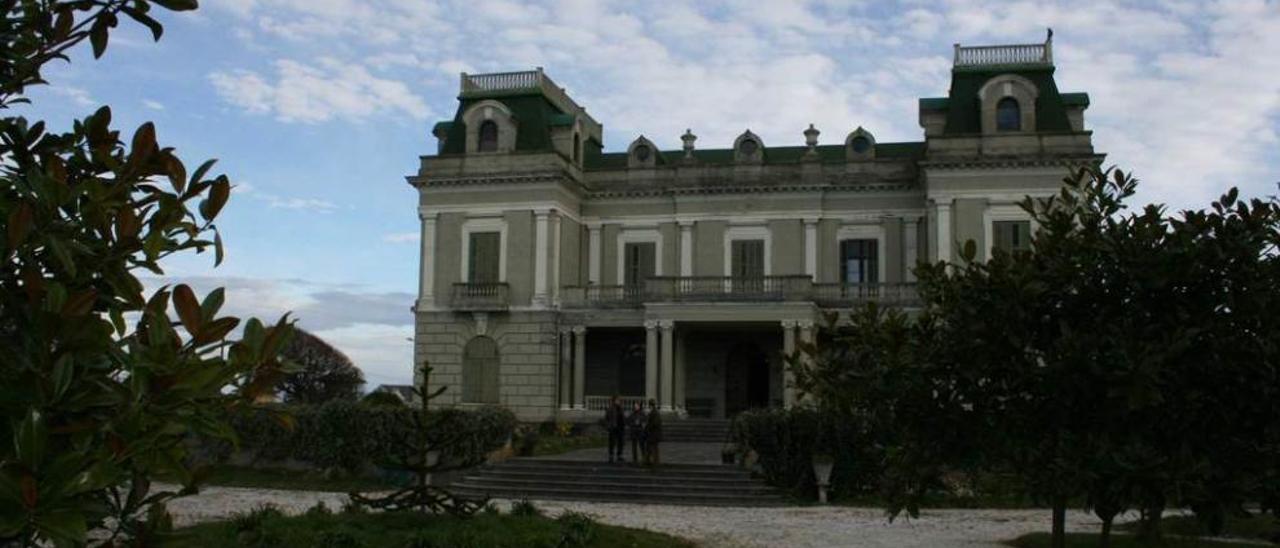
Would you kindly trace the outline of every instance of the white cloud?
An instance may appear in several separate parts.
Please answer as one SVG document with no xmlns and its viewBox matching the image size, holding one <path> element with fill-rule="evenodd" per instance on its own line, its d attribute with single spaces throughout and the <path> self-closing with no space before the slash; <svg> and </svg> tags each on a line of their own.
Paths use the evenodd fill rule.
<svg viewBox="0 0 1280 548">
<path fill-rule="evenodd" d="M 415 243 L 419 241 L 420 235 L 416 232 L 406 232 L 402 233 L 396 233 L 386 234 L 382 237 L 384 242 L 393 243 Z"/>
<path fill-rule="evenodd" d="M 279 120 L 286 122 L 319 123 L 338 118 L 354 121 L 362 121 L 376 115 L 405 115 L 418 120 L 425 119 L 430 112 L 424 100 L 399 81 L 376 77 L 363 67 L 345 63 L 328 57 L 318 59 L 316 64 L 310 65 L 291 60 L 280 60 L 275 63 L 276 73 L 274 80 L 251 71 L 214 72 L 209 77 L 219 95 L 225 100 L 251 113 L 272 114 Z"/>
<path fill-rule="evenodd" d="M 82 107 L 94 107 L 100 105 L 97 101 L 91 97 L 88 91 L 82 88 L 71 86 L 59 85 L 46 88 L 54 93 L 63 96 L 70 100 L 76 105 Z"/>
<path fill-rule="evenodd" d="M 143 99 L 142 104 L 149 109 L 161 111 L 166 109 L 165 105 L 157 101 L 150 99 Z"/>
<path fill-rule="evenodd" d="M 245 196 L 257 201 L 265 203 L 269 207 L 277 209 L 304 210 L 319 213 L 330 213 L 340 208 L 338 205 L 327 200 L 313 198 L 287 197 L 261 191 L 256 186 L 246 182 L 236 183 L 234 190 L 236 195 Z"/>
</svg>

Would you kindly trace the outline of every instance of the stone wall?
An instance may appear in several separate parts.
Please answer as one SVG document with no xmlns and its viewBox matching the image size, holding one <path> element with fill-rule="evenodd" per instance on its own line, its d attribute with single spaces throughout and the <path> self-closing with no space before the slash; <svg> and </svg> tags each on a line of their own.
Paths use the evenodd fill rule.
<svg viewBox="0 0 1280 548">
<path fill-rule="evenodd" d="M 540 421 L 553 419 L 556 407 L 557 379 L 556 329 L 555 313 L 547 311 L 501 313 L 423 312 L 418 314 L 415 342 L 415 364 L 427 359 L 433 369 L 430 387 L 447 386 L 446 392 L 432 402 L 439 406 L 470 405 L 460 401 L 463 373 L 463 349 L 471 337 L 484 336 L 493 338 L 499 345 L 499 403 L 511 409 L 521 421 Z"/>
</svg>

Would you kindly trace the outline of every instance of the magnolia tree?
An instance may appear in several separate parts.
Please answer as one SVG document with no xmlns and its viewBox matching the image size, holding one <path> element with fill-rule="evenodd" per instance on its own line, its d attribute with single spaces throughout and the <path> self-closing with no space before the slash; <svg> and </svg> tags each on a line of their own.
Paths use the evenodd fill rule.
<svg viewBox="0 0 1280 548">
<path fill-rule="evenodd" d="M 127 135 L 111 127 L 112 111 L 104 106 L 63 133 L 48 132 L 44 123 L 10 115 L 0 118 L 0 367 L 0 535 L 0 544 L 84 545 L 90 529 L 103 529 L 96 541 L 113 546 L 127 537 L 146 544 L 166 526 L 164 501 L 194 489 L 201 474 L 187 465 L 185 440 L 193 434 L 233 437 L 224 419 L 226 412 L 271 392 L 282 374 L 276 356 L 290 335 L 286 319 L 268 327 L 254 319 L 244 323 L 242 340 L 227 339 L 242 322 L 219 313 L 225 297 L 220 289 L 201 297 L 184 285 L 157 290 L 147 298 L 139 273 L 162 275 L 161 261 L 174 253 L 213 251 L 215 264 L 222 260 L 222 243 L 214 224 L 232 189 L 226 176 L 210 176 L 212 160 L 190 171 L 171 149 L 158 144 L 155 128 L 148 122 Z M 158 8 L 194 10 L 196 0 L 0 0 L 0 114 L 25 101 L 28 88 L 43 83 L 41 69 L 87 40 L 96 58 L 105 52 L 110 31 L 125 17 L 147 26 L 158 40 L 163 29 L 152 16 Z M 178 491 L 156 491 L 150 482 L 158 475 L 178 480 Z"/>
<path fill-rule="evenodd" d="M 977 261 L 973 241 L 963 246 L 961 263 L 922 265 L 917 271 L 925 307 L 913 321 L 873 310 L 854 313 L 852 322 L 834 327 L 828 343 L 805 348 L 810 360 L 792 360 L 798 385 L 823 406 L 866 417 L 884 444 L 885 492 L 893 512 L 914 509 L 930 484 L 944 471 L 966 469 L 1015 475 L 1030 495 L 1053 506 L 1053 545 L 1064 546 L 1064 513 L 1070 500 L 1083 500 L 1103 521 L 1103 543 L 1108 543 L 1112 518 L 1126 509 L 1142 511 L 1144 535 L 1157 536 L 1160 515 L 1168 504 L 1187 505 L 1215 529 L 1247 500 L 1275 509 L 1280 442 L 1280 321 L 1275 313 L 1280 285 L 1280 209 L 1274 201 L 1241 202 L 1233 189 L 1205 211 L 1187 211 L 1172 217 L 1155 205 L 1130 213 L 1125 205 L 1137 182 L 1121 172 L 1084 169 L 1068 178 L 1058 196 L 1022 203 L 1038 226 L 1031 252 L 1007 253 L 995 250 L 990 261 Z"/>
</svg>

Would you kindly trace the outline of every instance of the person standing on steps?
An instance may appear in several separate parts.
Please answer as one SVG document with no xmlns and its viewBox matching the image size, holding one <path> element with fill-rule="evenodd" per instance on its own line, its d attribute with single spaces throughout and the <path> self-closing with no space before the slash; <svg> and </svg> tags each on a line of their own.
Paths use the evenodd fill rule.
<svg viewBox="0 0 1280 548">
<path fill-rule="evenodd" d="M 628 432 L 631 443 L 632 464 L 639 465 L 642 463 L 642 457 L 648 454 L 645 445 L 646 414 L 641 402 L 634 402 L 631 413 L 628 418 Z"/>
<path fill-rule="evenodd" d="M 622 455 L 625 443 L 626 421 L 625 412 L 621 406 L 619 396 L 613 395 L 605 414 L 604 425 L 608 433 L 608 462 L 625 462 Z"/>
<path fill-rule="evenodd" d="M 649 407 L 645 429 L 645 441 L 647 450 L 647 463 L 655 466 L 660 464 L 659 450 L 659 446 L 662 436 L 662 420 L 659 412 L 657 408 L 655 399 L 650 399 L 648 402 Z"/>
</svg>

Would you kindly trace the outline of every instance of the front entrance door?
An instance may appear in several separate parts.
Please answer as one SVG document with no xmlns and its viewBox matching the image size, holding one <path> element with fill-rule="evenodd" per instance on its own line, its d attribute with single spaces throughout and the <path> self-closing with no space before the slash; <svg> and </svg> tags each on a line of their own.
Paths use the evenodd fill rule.
<svg viewBox="0 0 1280 548">
<path fill-rule="evenodd" d="M 767 407 L 770 403 L 769 364 L 766 354 L 753 342 L 742 342 L 731 347 L 726 356 L 725 371 L 725 411 L 726 417 L 731 417 L 742 411 L 753 408 Z"/>
</svg>

